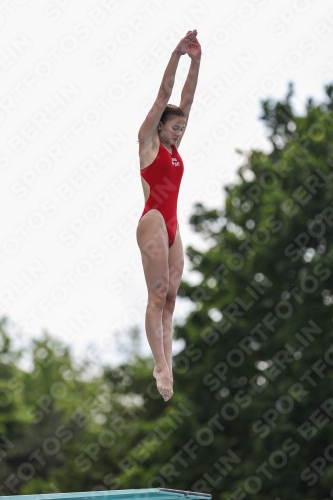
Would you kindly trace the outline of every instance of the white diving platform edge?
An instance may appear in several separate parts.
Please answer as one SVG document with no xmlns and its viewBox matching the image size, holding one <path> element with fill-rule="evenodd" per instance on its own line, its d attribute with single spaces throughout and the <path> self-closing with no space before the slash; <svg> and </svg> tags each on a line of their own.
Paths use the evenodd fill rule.
<svg viewBox="0 0 333 500">
<path fill-rule="evenodd" d="M 76 492 L 60 493 L 50 493 L 8 496 L 1 496 L 1 500 L 182 500 L 210 500 L 212 496 L 209 494 L 197 492 L 179 490 L 163 488 L 150 488 L 146 489 L 113 490 L 103 491 Z"/>
</svg>

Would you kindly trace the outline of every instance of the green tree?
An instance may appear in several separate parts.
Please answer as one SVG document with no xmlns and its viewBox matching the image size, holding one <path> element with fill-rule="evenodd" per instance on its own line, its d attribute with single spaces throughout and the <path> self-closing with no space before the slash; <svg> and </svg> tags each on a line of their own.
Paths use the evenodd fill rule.
<svg viewBox="0 0 333 500">
<path fill-rule="evenodd" d="M 110 443 L 112 436 L 105 431 L 107 427 L 104 423 L 115 414 L 118 404 L 115 400 L 111 406 L 111 388 L 101 375 L 92 378 L 91 367 L 86 361 L 79 365 L 74 361 L 68 348 L 46 333 L 42 339 L 33 341 L 30 353 L 33 367 L 32 371 L 25 371 L 17 367 L 23 352 L 15 352 L 6 329 L 6 321 L 3 319 L 0 340 L 0 407 L 0 495 L 8 495 L 63 491 L 77 491 L 115 487 L 119 484 L 114 482 L 113 476 L 109 472 L 103 476 L 96 463 L 99 459 L 105 460 L 109 465 L 113 462 L 110 453 Z"/>
<path fill-rule="evenodd" d="M 11 339 L 7 332 L 7 320 L 3 317 L 0 322 L 0 486 L 3 479 L 9 476 L 12 469 L 7 457 L 17 455 L 18 451 L 17 445 L 28 426 L 30 421 L 22 411 L 24 407 L 24 401 L 23 394 L 24 386 L 22 373 L 15 365 L 22 355 L 22 351 L 14 351 Z"/>
<path fill-rule="evenodd" d="M 184 326 L 178 328 L 178 336 L 201 350 L 203 356 L 187 374 L 201 385 L 201 389 L 187 384 L 185 375 L 178 381 L 183 391 L 197 402 L 200 423 L 207 422 L 217 414 L 223 429 L 214 428 L 215 439 L 209 447 L 203 447 L 192 472 L 195 477 L 202 477 L 203 469 L 213 471 L 210 485 L 207 477 L 197 482 L 197 486 L 219 493 L 222 499 L 234 498 L 271 499 L 275 497 L 301 499 L 333 498 L 332 484 L 333 466 L 329 454 L 333 436 L 330 422 L 333 417 L 331 391 L 333 371 L 332 317 L 333 207 L 333 134 L 332 85 L 326 88 L 327 102 L 317 106 L 310 99 L 304 116 L 295 116 L 291 101 L 293 90 L 291 86 L 284 102 L 264 101 L 262 118 L 268 127 L 272 149 L 270 154 L 252 150 L 239 170 L 239 183 L 228 187 L 225 210 L 206 210 L 199 204 L 191 219 L 194 228 L 213 242 L 208 252 L 201 252 L 189 247 L 188 254 L 194 269 L 202 274 L 202 282 L 195 287 L 184 283 L 181 293 L 195 303 L 196 307 Z M 229 450 L 235 454 L 234 463 L 217 472 L 218 459 Z"/>
</svg>

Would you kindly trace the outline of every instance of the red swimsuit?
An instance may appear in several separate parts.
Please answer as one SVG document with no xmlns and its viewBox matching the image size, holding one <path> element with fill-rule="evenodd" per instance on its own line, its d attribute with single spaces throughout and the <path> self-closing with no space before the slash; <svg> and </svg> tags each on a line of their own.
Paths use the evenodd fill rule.
<svg viewBox="0 0 333 500">
<path fill-rule="evenodd" d="M 179 189 L 184 169 L 182 160 L 175 146 L 171 145 L 172 151 L 171 155 L 161 143 L 157 155 L 153 162 L 148 166 L 140 170 L 141 175 L 150 187 L 150 192 L 140 219 L 151 209 L 157 209 L 162 215 L 164 219 L 169 239 L 169 247 L 173 244 L 176 234 L 178 222 L 177 219 L 177 205 Z"/>
</svg>

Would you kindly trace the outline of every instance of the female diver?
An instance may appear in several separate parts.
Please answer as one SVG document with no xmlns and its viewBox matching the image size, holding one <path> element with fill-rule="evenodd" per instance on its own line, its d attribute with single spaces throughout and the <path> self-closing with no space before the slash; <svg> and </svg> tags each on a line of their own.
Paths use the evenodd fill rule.
<svg viewBox="0 0 333 500">
<path fill-rule="evenodd" d="M 145 198 L 145 206 L 137 228 L 137 241 L 140 249 L 148 292 L 148 300 L 145 321 L 146 334 L 155 362 L 153 374 L 156 380 L 157 388 L 165 401 L 169 400 L 173 393 L 172 356 L 172 320 L 177 292 L 180 284 L 184 262 L 183 249 L 177 219 L 177 203 L 179 188 L 183 172 L 183 163 L 178 151 L 188 119 L 197 83 L 201 56 L 201 48 L 197 38 L 197 30 L 188 32 L 173 51 L 164 73 L 157 97 L 140 128 L 138 135 L 141 179 Z M 187 53 L 191 60 L 190 68 L 181 95 L 180 107 L 168 104 L 172 91 L 179 59 Z"/>
</svg>

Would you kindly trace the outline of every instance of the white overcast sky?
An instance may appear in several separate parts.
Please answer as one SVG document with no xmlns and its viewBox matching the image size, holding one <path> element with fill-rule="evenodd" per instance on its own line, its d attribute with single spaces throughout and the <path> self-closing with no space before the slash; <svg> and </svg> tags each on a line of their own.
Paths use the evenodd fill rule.
<svg viewBox="0 0 333 500">
<path fill-rule="evenodd" d="M 294 107 L 301 112 L 307 98 L 323 99 L 323 86 L 332 81 L 333 6 L 330 0 L 235 0 L 231 2 L 222 0 L 102 0 L 6 0 L 1 2 L 0 93 L 0 194 L 1 198 L 0 229 L 0 316 L 7 316 L 16 346 L 25 345 L 29 339 L 40 337 L 45 330 L 70 345 L 79 357 L 89 351 L 91 360 L 114 363 L 121 359 L 118 341 L 130 327 L 136 325 L 144 332 L 146 289 L 135 233 L 143 205 L 137 150 L 137 131 L 156 95 L 165 67 L 176 44 L 191 29 L 197 29 L 203 53 L 198 85 L 188 127 L 180 148 L 185 167 L 179 199 L 178 214 L 184 247 L 192 245 L 204 248 L 204 242 L 190 230 L 188 220 L 194 204 L 199 201 L 210 207 L 222 207 L 224 202 L 223 186 L 233 182 L 242 160 L 234 149 L 267 148 L 264 128 L 259 119 L 261 98 L 284 98 L 289 80 L 295 83 Z M 177 105 L 190 62 L 186 55 L 181 58 L 171 102 Z M 188 310 L 188 305 L 178 299 L 175 316 L 182 319 Z M 186 264 L 185 277 L 190 272 Z"/>
</svg>

